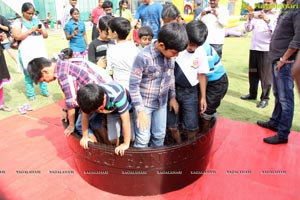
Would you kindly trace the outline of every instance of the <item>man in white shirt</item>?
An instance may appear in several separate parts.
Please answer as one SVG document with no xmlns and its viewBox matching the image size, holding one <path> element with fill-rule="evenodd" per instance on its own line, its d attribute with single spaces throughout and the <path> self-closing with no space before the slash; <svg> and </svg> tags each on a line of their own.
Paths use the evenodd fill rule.
<svg viewBox="0 0 300 200">
<path fill-rule="evenodd" d="M 65 38 L 65 34 L 64 29 L 65 24 L 71 19 L 70 9 L 71 11 L 71 9 L 76 7 L 77 1 L 78 0 L 69 0 L 69 4 L 64 6 L 63 12 L 61 20 L 61 25 L 63 32 L 62 38 Z"/>
<path fill-rule="evenodd" d="M 228 23 L 229 13 L 226 7 L 219 5 L 219 0 L 209 0 L 210 6 L 206 7 L 200 14 L 197 18 L 197 19 L 202 21 L 203 22 L 204 22 L 208 29 L 208 35 L 207 40 L 210 45 L 214 47 L 215 51 L 216 50 L 220 57 L 222 57 L 222 48 L 224 43 L 225 33 L 225 27 Z"/>
<path fill-rule="evenodd" d="M 268 104 L 269 96 L 273 79 L 272 72 L 272 68 L 270 60 L 268 57 L 270 43 L 272 34 L 274 31 L 276 26 L 278 15 L 276 10 L 272 9 L 267 9 L 271 4 L 275 4 L 277 2 L 274 0 L 264 0 L 264 4 L 261 5 L 266 8 L 262 10 L 253 12 L 248 15 L 248 19 L 245 25 L 245 30 L 248 32 L 252 31 L 252 37 L 250 50 L 249 57 L 249 94 L 240 97 L 241 99 L 246 100 L 255 100 L 257 97 L 258 84 L 260 80 L 261 82 L 262 93 L 260 98 L 261 100 L 257 105 L 258 108 L 265 108 Z"/>
</svg>

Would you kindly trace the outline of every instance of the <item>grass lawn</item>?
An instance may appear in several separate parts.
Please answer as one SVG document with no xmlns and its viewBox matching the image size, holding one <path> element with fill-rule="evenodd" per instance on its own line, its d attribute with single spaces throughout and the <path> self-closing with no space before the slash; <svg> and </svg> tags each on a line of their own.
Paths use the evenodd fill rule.
<svg viewBox="0 0 300 200">
<path fill-rule="evenodd" d="M 267 120 L 271 116 L 274 105 L 274 98 L 272 94 L 270 96 L 271 98 L 267 107 L 263 109 L 255 107 L 259 100 L 245 101 L 240 99 L 240 96 L 248 93 L 249 84 L 248 83 L 248 61 L 250 42 L 251 37 L 249 35 L 248 37 L 236 38 L 233 37 L 225 39 L 225 43 L 223 49 L 223 62 L 227 71 L 229 82 L 229 89 L 218 110 L 219 116 L 225 117 L 234 120 L 255 123 L 258 119 Z M 9 84 L 4 86 L 5 101 L 7 105 L 12 107 L 14 109 L 11 113 L 4 112 L 0 112 L 0 120 L 18 113 L 17 107 L 27 102 L 28 102 L 26 96 L 23 75 L 17 73 L 16 66 L 10 57 L 6 53 L 6 59 L 10 73 L 13 81 Z M 49 84 L 49 89 L 54 98 L 48 99 L 40 95 L 40 90 L 36 87 L 37 99 L 33 102 L 29 102 L 35 110 L 36 109 L 52 103 L 58 100 L 62 99 L 62 93 L 56 81 Z M 53 57 L 53 53 L 58 52 L 62 49 L 68 46 L 68 42 L 61 39 L 61 33 L 57 31 L 49 31 L 49 38 L 45 40 L 48 51 L 49 57 Z M 299 99 L 295 88 L 295 109 L 292 130 L 300 131 L 299 114 Z M 88 39 L 90 39 L 91 32 L 88 30 Z M 260 89 L 257 96 L 260 97 Z"/>
</svg>

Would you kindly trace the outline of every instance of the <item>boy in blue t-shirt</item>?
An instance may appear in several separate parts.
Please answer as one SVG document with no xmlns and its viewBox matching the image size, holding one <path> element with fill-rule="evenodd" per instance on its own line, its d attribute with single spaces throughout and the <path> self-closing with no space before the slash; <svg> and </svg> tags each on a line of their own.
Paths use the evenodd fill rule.
<svg viewBox="0 0 300 200">
<path fill-rule="evenodd" d="M 220 57 L 213 47 L 206 41 L 202 46 L 205 49 L 210 69 L 210 72 L 206 75 L 208 79 L 206 90 L 206 98 L 207 106 L 206 111 L 202 114 L 200 118 L 200 122 L 202 122 L 203 127 L 202 132 L 205 133 L 209 129 L 211 124 L 216 120 L 217 113 L 217 109 L 220 105 L 223 98 L 227 92 L 228 86 L 228 80 L 225 68 L 221 61 Z M 198 28 L 187 30 L 188 33 L 192 31 L 207 35 L 208 31 L 207 27 L 202 21 L 196 21 L 191 23 L 198 24 Z"/>
</svg>

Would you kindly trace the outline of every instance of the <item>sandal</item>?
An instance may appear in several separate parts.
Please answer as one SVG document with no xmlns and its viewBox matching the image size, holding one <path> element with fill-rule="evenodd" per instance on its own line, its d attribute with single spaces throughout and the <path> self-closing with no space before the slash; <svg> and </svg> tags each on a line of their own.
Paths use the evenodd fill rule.
<svg viewBox="0 0 300 200">
<path fill-rule="evenodd" d="M 13 110 L 11 108 L 5 105 L 1 105 L 0 108 L 0 110 L 7 112 L 11 112 Z"/>
<path fill-rule="evenodd" d="M 52 95 L 50 94 L 42 94 L 42 96 L 47 97 L 49 99 L 53 98 L 52 97 Z"/>
<path fill-rule="evenodd" d="M 35 101 L 35 97 L 28 97 L 28 100 L 31 101 Z"/>
<path fill-rule="evenodd" d="M 27 103 L 23 105 L 23 108 L 27 111 L 32 111 L 33 109 L 30 104 Z"/>
<path fill-rule="evenodd" d="M 20 106 L 19 105 L 18 110 L 20 113 L 21 114 L 26 114 L 27 112 L 27 110 L 23 107 L 25 106 Z"/>
</svg>

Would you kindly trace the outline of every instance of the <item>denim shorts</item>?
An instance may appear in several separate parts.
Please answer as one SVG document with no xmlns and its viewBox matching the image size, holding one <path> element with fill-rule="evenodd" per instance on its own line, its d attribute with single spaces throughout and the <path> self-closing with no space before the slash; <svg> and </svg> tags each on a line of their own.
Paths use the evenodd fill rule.
<svg viewBox="0 0 300 200">
<path fill-rule="evenodd" d="M 198 109 L 198 100 L 199 86 L 198 84 L 195 86 L 190 88 L 176 87 L 176 99 L 179 105 L 179 114 L 175 114 L 173 110 L 171 112 L 168 108 L 167 115 L 167 127 L 170 128 L 175 128 L 179 126 L 177 125 L 181 122 L 184 129 L 190 131 L 194 131 L 198 129 L 198 118 L 199 114 Z"/>
</svg>

